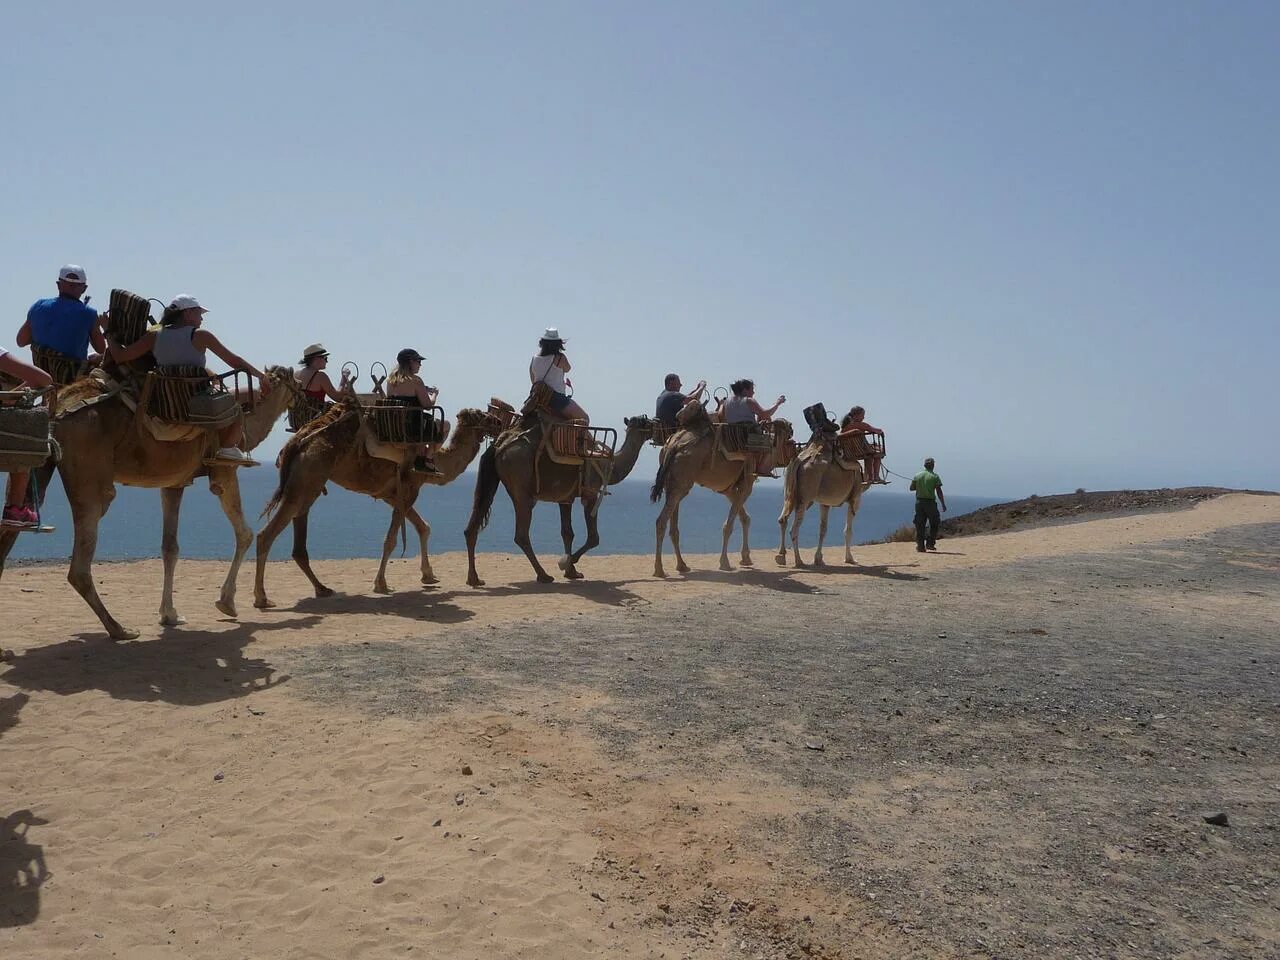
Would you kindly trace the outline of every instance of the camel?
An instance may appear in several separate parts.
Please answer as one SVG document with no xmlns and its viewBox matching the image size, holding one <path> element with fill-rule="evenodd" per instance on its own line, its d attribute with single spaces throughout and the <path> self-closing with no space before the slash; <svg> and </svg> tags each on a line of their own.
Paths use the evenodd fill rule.
<svg viewBox="0 0 1280 960">
<path fill-rule="evenodd" d="M 348 490 L 369 495 L 390 505 L 393 513 L 374 584 L 375 593 L 391 594 L 386 578 L 387 562 L 407 518 L 420 536 L 422 584 L 438 583 L 431 569 L 428 552 L 430 527 L 413 506 L 420 490 L 425 484 L 444 485 L 456 479 L 475 458 L 486 437 L 496 434 L 496 421 L 488 413 L 470 408 L 457 412 L 457 426 L 448 443 L 436 452 L 437 475 L 420 474 L 368 453 L 365 442 L 367 429 L 358 401 L 353 396 L 335 404 L 319 418 L 303 426 L 285 446 L 279 459 L 280 483 L 263 513 L 271 517 L 257 537 L 254 605 L 259 608 L 274 607 L 265 590 L 265 569 L 272 544 L 288 523 L 293 522 L 293 559 L 311 583 L 317 598 L 332 596 L 333 591 L 321 583 L 311 567 L 307 547 L 308 513 L 329 480 Z"/>
<path fill-rule="evenodd" d="M 580 467 L 554 463 L 545 454 L 537 465 L 538 476 L 535 480 L 535 459 L 541 443 L 542 423 L 534 417 L 529 417 L 506 432 L 481 456 L 471 516 L 465 530 L 468 555 L 468 586 L 484 587 L 476 569 L 475 553 L 478 534 L 487 524 L 499 484 L 505 487 L 515 510 L 515 543 L 520 546 L 532 565 L 539 583 L 551 583 L 553 579 L 541 565 L 533 549 L 529 534 L 533 510 L 537 502 L 559 503 L 561 516 L 561 531 L 565 552 L 558 564 L 566 579 L 575 580 L 584 578 L 576 565 L 585 553 L 599 544 L 597 513 L 600 497 L 596 490 L 580 489 Z M 644 416 L 623 419 L 626 431 L 622 447 L 616 451 L 609 468 L 608 484 L 621 483 L 632 471 L 642 446 L 653 435 L 654 421 Z M 581 499 L 587 530 L 586 541 L 577 551 L 573 550 L 572 504 L 575 499 Z"/>
<path fill-rule="evenodd" d="M 804 567 L 799 548 L 799 531 L 808 507 L 817 502 L 820 507 L 820 523 L 818 544 L 813 561 L 814 566 L 824 566 L 822 550 L 827 530 L 830 507 L 847 505 L 847 515 L 844 529 L 845 541 L 845 564 L 855 564 L 851 549 L 854 518 L 862 496 L 871 483 L 865 479 L 863 467 L 859 461 L 843 462 L 835 455 L 835 448 L 830 438 L 816 434 L 785 471 L 784 502 L 779 521 L 781 540 L 775 562 L 785 567 L 787 561 L 786 538 L 787 518 L 794 513 L 791 537 L 796 567 Z"/>
<path fill-rule="evenodd" d="M 160 489 L 163 512 L 162 556 L 164 577 L 159 623 L 169 627 L 183 623 L 173 603 L 173 584 L 179 552 L 177 533 L 181 502 L 186 487 L 197 477 L 205 474 L 235 532 L 236 544 L 233 559 L 215 606 L 225 615 L 235 617 L 236 576 L 254 535 L 244 519 L 236 466 L 205 465 L 210 443 L 207 430 L 190 440 L 156 441 L 119 395 L 56 417 L 51 428 L 63 454 L 57 467 L 71 508 L 75 537 L 67 580 L 92 608 L 113 640 L 135 639 L 139 632 L 121 625 L 108 611 L 95 587 L 92 571 L 100 521 L 115 497 L 115 483 Z M 272 366 L 266 370 L 273 389 L 244 416 L 244 449 L 251 450 L 263 441 L 297 392 L 292 369 Z M 59 392 L 58 403 L 63 408 L 100 388 L 84 377 Z M 13 530 L 0 533 L 0 573 L 15 536 Z"/>
<path fill-rule="evenodd" d="M 690 571 L 679 550 L 679 505 L 696 483 L 722 494 L 729 500 L 729 512 L 722 530 L 723 537 L 719 568 L 724 571 L 733 569 L 728 557 L 728 546 L 736 516 L 742 524 L 740 565 L 752 566 L 749 548 L 750 518 L 745 509 L 745 504 L 754 487 L 756 476 L 751 458 L 741 461 L 726 459 L 716 442 L 713 425 L 703 404 L 692 404 L 681 413 L 681 428 L 668 439 L 661 452 L 659 466 L 651 492 L 651 500 L 656 503 L 665 496 L 666 500 L 656 521 L 655 577 L 665 578 L 662 549 L 668 527 L 679 574 Z M 790 442 L 793 431 L 790 422 L 775 418 L 772 462 L 777 463 L 784 445 Z"/>
</svg>

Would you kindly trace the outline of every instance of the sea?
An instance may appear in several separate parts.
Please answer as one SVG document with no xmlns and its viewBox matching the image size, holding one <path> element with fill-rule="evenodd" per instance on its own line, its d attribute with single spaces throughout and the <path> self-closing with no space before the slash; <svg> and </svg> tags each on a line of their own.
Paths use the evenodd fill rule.
<svg viewBox="0 0 1280 960">
<path fill-rule="evenodd" d="M 312 559 L 378 558 L 391 514 L 387 505 L 331 484 L 311 509 L 307 547 Z M 117 485 L 117 496 L 101 525 L 97 555 L 98 560 L 130 560 L 160 556 L 161 509 L 158 491 Z M 630 480 L 613 487 L 600 509 L 601 554 L 651 554 L 654 548 L 654 523 L 659 507 L 649 501 L 649 480 Z M 205 479 L 199 479 L 183 497 L 179 537 L 182 557 L 203 559 L 228 559 L 235 543 L 231 529 Z M 423 488 L 416 507 L 431 526 L 430 550 L 434 554 L 465 549 L 463 531 L 471 511 L 475 474 L 469 471 L 447 486 Z M 864 494 L 854 527 L 855 543 L 878 541 L 913 519 L 914 495 L 906 490 L 906 481 L 896 479 L 892 486 L 873 487 Z M 681 546 L 684 553 L 719 553 L 728 500 L 704 488 L 696 488 L 681 504 Z M 55 527 L 54 533 L 22 533 L 11 554 L 14 559 L 54 561 L 69 558 L 72 542 L 71 516 L 58 479 L 54 478 L 42 514 L 43 523 Z M 752 551 L 776 551 L 783 481 L 761 480 L 746 506 L 752 520 Z M 489 526 L 479 535 L 479 551 L 520 553 L 513 542 L 514 518 L 509 497 L 499 488 Z M 258 516 L 273 492 L 279 474 L 266 466 L 239 472 L 246 518 L 256 531 L 263 525 Z M 540 503 L 535 510 L 532 534 L 536 551 L 546 557 L 562 553 L 558 507 Z M 948 494 L 949 515 L 956 515 L 1000 502 L 993 498 Z M 838 559 L 843 540 L 844 511 L 832 509 L 825 549 Z M 800 536 L 802 547 L 812 549 L 817 540 L 818 509 L 810 509 Z M 272 559 L 286 559 L 291 551 L 292 533 L 288 528 L 273 545 Z M 585 538 L 585 524 L 580 505 L 574 508 L 574 525 L 578 544 Z M 416 535 L 408 528 L 408 555 L 417 555 Z M 735 529 L 730 551 L 738 549 L 739 531 Z"/>
</svg>

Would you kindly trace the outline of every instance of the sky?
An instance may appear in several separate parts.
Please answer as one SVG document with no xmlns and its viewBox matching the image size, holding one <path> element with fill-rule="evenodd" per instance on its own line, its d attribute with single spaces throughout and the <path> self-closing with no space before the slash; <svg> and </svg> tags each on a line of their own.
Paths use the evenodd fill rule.
<svg viewBox="0 0 1280 960">
<path fill-rule="evenodd" d="M 753 377 L 759 398 L 796 422 L 814 401 L 838 413 L 857 403 L 887 435 L 889 468 L 910 475 L 932 454 L 951 492 L 988 496 L 1189 484 L 1280 488 L 1280 446 L 1273 420 L 1280 212 L 1280 4 L 1247 2 L 661 3 L 92 3 L 6 7 L 0 44 L 0 301 L 10 317 L 9 346 L 32 301 L 52 294 L 59 265 L 83 264 L 100 310 L 115 286 L 165 300 L 189 292 L 209 307 L 208 327 L 255 363 L 294 363 L 313 340 L 364 370 L 412 345 L 449 414 L 497 395 L 518 403 L 528 389 L 527 363 L 545 326 L 568 335 L 576 398 L 602 426 L 650 412 L 666 372 L 718 385 Z"/>
</svg>

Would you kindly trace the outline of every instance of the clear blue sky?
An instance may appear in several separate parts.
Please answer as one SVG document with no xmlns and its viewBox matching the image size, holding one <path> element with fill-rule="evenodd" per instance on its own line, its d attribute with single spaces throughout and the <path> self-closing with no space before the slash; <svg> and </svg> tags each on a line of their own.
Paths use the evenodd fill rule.
<svg viewBox="0 0 1280 960">
<path fill-rule="evenodd" d="M 295 362 L 303 344 L 322 339 L 339 359 L 390 361 L 401 345 L 419 348 L 449 410 L 525 393 L 527 360 L 544 325 L 567 332 L 578 398 L 600 424 L 648 411 L 668 369 L 718 384 L 751 375 L 766 403 L 784 391 L 787 417 L 817 399 L 836 411 L 860 402 L 889 434 L 889 466 L 908 474 L 931 453 L 953 492 L 994 495 L 1191 483 L 1280 487 L 1280 446 L 1273 421 L 1280 193 L 1280 5 L 1268 3 L 682 3 L 322 3 L 70 3 L 11 5 L 3 19 L 0 292 L 13 332 L 65 260 L 84 264 L 99 307 L 113 285 L 161 298 L 189 291 L 207 303 L 211 328 L 258 362 Z"/>
</svg>

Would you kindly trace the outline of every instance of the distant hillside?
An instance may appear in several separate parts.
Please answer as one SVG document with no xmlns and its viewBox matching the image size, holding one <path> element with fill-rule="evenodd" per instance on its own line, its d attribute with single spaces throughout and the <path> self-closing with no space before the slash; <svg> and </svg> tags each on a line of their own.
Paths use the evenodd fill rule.
<svg viewBox="0 0 1280 960">
<path fill-rule="evenodd" d="M 1032 497 L 987 507 L 955 517 L 943 517 L 942 536 L 958 536 L 984 534 L 1048 524 L 1088 520 L 1100 517 L 1152 511 L 1184 509 L 1206 500 L 1229 493 L 1276 495 L 1271 491 L 1241 490 L 1213 487 L 1185 487 L 1156 489 L 1085 492 Z"/>
</svg>

